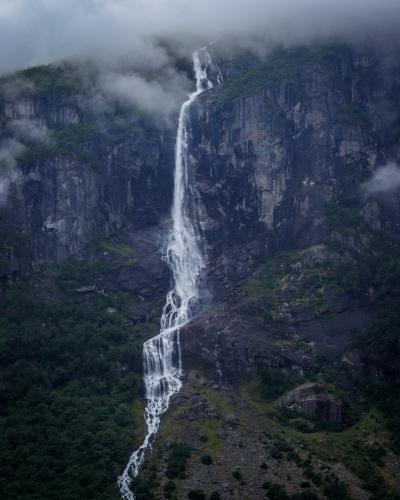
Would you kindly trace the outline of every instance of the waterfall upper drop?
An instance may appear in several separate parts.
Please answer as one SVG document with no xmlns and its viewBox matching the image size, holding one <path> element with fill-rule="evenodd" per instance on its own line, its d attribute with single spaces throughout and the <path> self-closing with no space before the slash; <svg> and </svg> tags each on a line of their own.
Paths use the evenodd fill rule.
<svg viewBox="0 0 400 500">
<path fill-rule="evenodd" d="M 196 89 L 183 104 L 180 110 L 176 139 L 173 205 L 172 210 L 172 227 L 167 241 L 165 259 L 172 272 L 174 285 L 167 295 L 161 318 L 160 333 L 146 342 L 143 348 L 144 380 L 146 395 L 145 419 L 147 426 L 147 434 L 142 444 L 131 456 L 122 474 L 117 480 L 123 500 L 134 500 L 135 497 L 130 488 L 131 478 L 137 475 L 143 462 L 146 451 L 158 430 L 161 417 L 169 407 L 171 397 L 182 388 L 181 378 L 182 372 L 179 334 L 180 330 L 191 318 L 199 302 L 199 284 L 202 271 L 205 266 L 198 242 L 198 233 L 194 224 L 190 219 L 187 206 L 188 198 L 189 128 L 189 110 L 191 105 L 201 93 L 213 87 L 212 82 L 208 79 L 207 70 L 211 64 L 211 58 L 206 48 L 193 52 L 193 60 L 196 83 Z"/>
</svg>

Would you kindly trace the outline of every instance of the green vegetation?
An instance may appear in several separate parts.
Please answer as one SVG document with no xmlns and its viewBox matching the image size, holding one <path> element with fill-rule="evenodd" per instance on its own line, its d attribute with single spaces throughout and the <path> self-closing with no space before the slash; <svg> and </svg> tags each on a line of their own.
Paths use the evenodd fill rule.
<svg viewBox="0 0 400 500">
<path fill-rule="evenodd" d="M 371 381 L 369 377 L 359 379 L 359 384 L 362 391 L 373 401 L 386 417 L 389 430 L 392 432 L 392 447 L 395 452 L 399 453 L 400 449 L 400 388 L 398 382 L 398 374 L 400 370 L 400 314 L 396 313 L 392 313 L 372 322 L 367 332 L 358 339 L 354 347 L 363 346 L 370 357 L 370 362 L 375 364 L 380 369 L 385 376 L 381 381 Z M 380 447 L 369 449 L 368 454 L 370 458 L 378 463 L 384 451 Z"/>
<path fill-rule="evenodd" d="M 141 407 L 133 403 L 140 393 L 140 378 L 137 374 L 141 361 L 141 348 L 132 336 L 131 329 L 124 326 L 120 316 L 111 315 L 106 312 L 107 298 L 99 296 L 89 303 L 70 297 L 57 298 L 42 297 L 26 283 L 12 288 L 5 296 L 3 307 L 7 314 L 0 318 L 1 368 L 0 398 L 1 402 L 0 427 L 0 495 L 3 500 L 29 497 L 33 500 L 64 498 L 70 500 L 95 498 L 107 500 L 118 497 L 115 482 L 134 446 L 135 432 L 141 425 Z"/>
<path fill-rule="evenodd" d="M 94 67 L 85 66 L 85 68 L 66 63 L 56 65 L 56 64 L 36 66 L 7 75 L 0 78 L 0 98 L 32 97 L 31 96 L 43 97 L 51 101 L 60 103 L 71 98 L 75 100 L 78 94 L 89 91 L 93 84 L 96 73 Z"/>
<path fill-rule="evenodd" d="M 368 111 L 368 108 L 364 105 L 356 103 L 349 103 L 340 108 L 334 120 L 335 123 L 349 125 L 355 127 L 360 127 L 364 132 L 368 133 L 372 131 L 372 121 Z"/>
<path fill-rule="evenodd" d="M 288 493 L 287 495 L 285 487 L 280 484 L 276 483 L 265 483 L 267 487 L 268 492 L 267 493 L 267 497 L 271 500 L 288 500 L 289 498 Z"/>
<path fill-rule="evenodd" d="M 276 369 L 264 369 L 259 372 L 257 379 L 258 381 L 258 390 L 263 399 L 267 401 L 273 401 L 287 391 L 302 383 L 305 380 L 297 374 L 286 373 L 282 370 Z"/>
<path fill-rule="evenodd" d="M 213 464 L 213 460 L 211 456 L 211 455 L 206 454 L 208 455 L 204 455 L 201 457 L 201 461 L 203 464 L 208 466 Z"/>
<path fill-rule="evenodd" d="M 172 498 L 176 490 L 176 485 L 174 481 L 170 480 L 165 484 L 164 489 L 164 493 L 166 498 Z"/>
<path fill-rule="evenodd" d="M 154 481 L 140 478 L 137 477 L 132 480 L 131 487 L 135 494 L 136 500 L 154 500 L 155 498 L 152 492 L 154 485 Z"/>
<path fill-rule="evenodd" d="M 355 302 L 364 304 L 368 301 L 381 304 L 387 311 L 396 308 L 397 298 L 400 294 L 400 261 L 398 257 L 400 250 L 400 242 L 386 235 L 381 231 L 372 231 L 360 214 L 360 207 L 352 208 L 340 203 L 330 203 L 326 205 L 325 215 L 327 224 L 331 232 L 331 240 L 326 242 L 326 251 L 331 252 L 333 258 L 326 262 L 308 263 L 301 251 L 284 252 L 266 259 L 262 277 L 247 283 L 246 292 L 263 298 L 265 302 L 265 313 L 259 318 L 266 324 L 273 322 L 279 315 L 281 305 L 284 301 L 290 309 L 303 308 L 312 308 L 319 315 L 329 312 L 329 303 L 339 295 L 347 294 L 353 298 Z"/>
<path fill-rule="evenodd" d="M 384 422 L 378 412 L 371 412 L 362 416 L 358 424 L 339 432 L 333 433 L 319 432 L 311 434 L 306 434 L 287 428 L 286 429 L 292 439 L 293 445 L 300 446 L 323 460 L 342 463 L 362 480 L 365 488 L 373 492 L 386 490 L 382 476 L 377 466 L 377 455 L 381 458 L 387 438 L 387 434 L 383 426 Z M 336 480 L 324 479 L 320 473 L 313 470 L 311 462 L 304 461 L 300 462 L 305 472 L 305 476 L 318 486 L 323 485 L 333 489 L 337 487 Z"/>
<path fill-rule="evenodd" d="M 221 500 L 221 494 L 217 491 L 215 491 L 213 492 L 212 493 L 210 497 L 210 500 Z"/>
<path fill-rule="evenodd" d="M 337 45 L 322 46 L 311 49 L 310 47 L 298 47 L 290 49 L 279 50 L 272 54 L 265 63 L 259 63 L 240 73 L 235 75 L 224 81 L 220 88 L 216 97 L 219 100 L 227 100 L 245 96 L 252 95 L 260 89 L 284 80 L 287 81 L 299 81 L 298 77 L 305 67 L 318 65 L 326 71 L 334 75 L 335 62 L 338 55 L 342 56 L 348 54 L 350 49 L 346 46 L 337 44 Z"/>
<path fill-rule="evenodd" d="M 92 498 L 110 500 L 119 498 L 116 481 L 136 443 L 143 434 L 143 411 L 141 375 L 143 339 L 158 329 L 158 319 L 133 326 L 129 319 L 137 304 L 135 296 L 124 292 L 103 291 L 104 283 L 112 284 L 116 268 L 134 262 L 130 247 L 121 236 L 114 236 L 94 244 L 81 256 L 68 259 L 61 264 L 52 266 L 46 273 L 35 275 L 32 280 L 15 283 L 3 295 L 0 308 L 0 497 L 5 500 L 20 498 L 82 500 Z M 151 499 L 152 484 L 147 481 L 134 480 L 138 500 Z M 90 293 L 77 293 L 86 287 L 90 289 Z M 17 243 L 9 238 L 6 242 L 13 246 Z"/>
<path fill-rule="evenodd" d="M 197 490 L 190 490 L 188 494 L 188 498 L 191 500 L 206 500 L 206 497 L 204 491 L 200 489 L 195 489 Z"/>
<path fill-rule="evenodd" d="M 288 426 L 304 433 L 311 433 L 323 431 L 328 432 L 340 432 L 344 430 L 344 425 L 334 421 L 319 419 L 314 419 L 289 408 L 283 407 L 277 407 L 272 413 L 273 418 L 284 426 Z"/>
<path fill-rule="evenodd" d="M 179 477 L 180 478 L 184 478 L 185 476 L 187 460 L 191 454 L 191 446 L 187 444 L 183 443 L 174 443 L 171 448 L 171 450 L 168 459 L 166 474 L 167 477 L 171 479 Z"/>
<path fill-rule="evenodd" d="M 241 468 L 237 467 L 232 471 L 232 475 L 235 479 L 240 480 L 242 478 L 242 474 L 240 469 Z"/>
<path fill-rule="evenodd" d="M 302 263 L 303 258 L 300 252 L 284 252 L 266 259 L 261 279 L 251 281 L 246 284 L 246 292 L 263 298 L 265 305 L 265 313 L 260 319 L 267 324 L 273 322 L 275 318 L 279 317 L 279 307 L 283 300 L 295 308 L 300 306 L 312 308 L 319 314 L 325 312 L 327 308 L 326 304 L 328 297 L 337 295 L 341 290 L 335 278 L 334 270 L 325 265 L 306 265 Z M 285 298 L 283 299 L 282 292 L 285 288 Z"/>
<path fill-rule="evenodd" d="M 327 499 L 328 500 L 336 500 L 340 498 L 342 500 L 348 500 L 349 498 L 347 491 L 346 485 L 335 476 L 328 476 L 325 487 L 323 488 L 323 492 Z"/>
<path fill-rule="evenodd" d="M 27 141 L 24 144 L 25 148 L 20 157 L 20 162 L 28 164 L 38 161 L 42 161 L 55 156 L 66 156 L 87 163 L 95 169 L 106 168 L 101 164 L 101 160 L 97 155 L 95 146 L 93 142 L 103 141 L 106 143 L 111 143 L 131 137 L 134 132 L 138 132 L 139 128 L 137 122 L 133 120 L 131 114 L 126 113 L 122 115 L 117 114 L 110 117 L 105 116 L 102 118 L 98 117 L 94 120 L 90 116 L 85 118 L 83 122 L 71 124 L 61 127 L 52 129 L 50 138 L 47 142 Z"/>
</svg>

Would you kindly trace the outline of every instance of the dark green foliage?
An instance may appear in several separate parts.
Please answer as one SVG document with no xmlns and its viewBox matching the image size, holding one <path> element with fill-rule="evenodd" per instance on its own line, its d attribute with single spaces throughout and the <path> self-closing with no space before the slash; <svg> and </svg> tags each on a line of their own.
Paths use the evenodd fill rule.
<svg viewBox="0 0 400 500">
<path fill-rule="evenodd" d="M 355 127 L 359 127 L 367 133 L 371 132 L 372 128 L 372 122 L 370 117 L 366 106 L 361 104 L 355 103 L 349 103 L 341 108 L 338 112 L 334 120 L 336 123 L 345 124 Z"/>
<path fill-rule="evenodd" d="M 301 432 L 306 433 L 313 433 L 322 431 L 329 432 L 341 432 L 345 429 L 344 425 L 338 422 L 320 419 L 312 418 L 298 412 L 290 408 L 284 407 L 278 407 L 273 413 L 275 419 L 283 425 L 292 427 Z M 296 453 L 292 454 L 293 450 L 288 453 L 288 459 L 296 461 Z"/>
<path fill-rule="evenodd" d="M 154 482 L 139 478 L 134 478 L 132 481 L 131 488 L 135 493 L 136 500 L 152 500 L 155 498 L 152 492 L 153 483 Z"/>
<path fill-rule="evenodd" d="M 295 494 L 291 495 L 290 499 L 293 500 L 318 500 L 318 498 L 319 498 L 315 492 L 309 489 L 308 489 Z M 340 498 L 339 496 L 338 499 Z"/>
<path fill-rule="evenodd" d="M 363 348 L 370 358 L 370 362 L 376 364 L 385 376 L 380 382 L 373 382 L 368 378 L 359 378 L 360 388 L 377 406 L 382 411 L 386 417 L 389 430 L 393 433 L 392 444 L 394 451 L 398 452 L 400 449 L 400 387 L 397 380 L 400 373 L 400 314 L 396 313 L 392 313 L 372 322 L 365 335 L 360 336 L 357 341 L 356 345 Z M 385 451 L 379 446 L 368 447 L 367 452 L 371 460 L 379 465 L 381 459 L 384 455 Z"/>
<path fill-rule="evenodd" d="M 304 474 L 307 478 L 311 480 L 316 486 L 321 486 L 322 482 L 322 475 L 319 473 L 315 472 L 313 468 L 310 466 L 305 469 Z"/>
<path fill-rule="evenodd" d="M 288 494 L 286 492 L 285 487 L 277 483 L 273 483 L 269 486 L 267 495 L 270 500 L 288 500 L 289 498 Z"/>
<path fill-rule="evenodd" d="M 132 118 L 131 114 L 126 114 L 126 116 L 116 116 L 99 118 L 85 117 L 84 121 L 80 123 L 72 124 L 52 130 L 51 139 L 47 142 L 24 142 L 25 149 L 21 155 L 20 160 L 21 164 L 31 164 L 37 161 L 43 161 L 51 158 L 55 156 L 65 156 L 85 163 L 98 170 L 105 167 L 96 155 L 96 144 L 101 141 L 105 143 L 116 140 L 122 141 L 122 140 L 138 130 L 138 125 Z"/>
<path fill-rule="evenodd" d="M 289 461 L 293 461 L 297 464 L 296 465 L 300 466 L 301 460 L 301 458 L 296 451 L 292 450 L 287 453 L 287 460 Z"/>
<path fill-rule="evenodd" d="M 368 229 L 365 222 L 359 214 L 356 209 L 340 205 L 336 203 L 330 203 L 326 205 L 325 213 L 326 221 L 330 229 L 336 230 L 353 229 L 361 230 L 362 229 Z"/>
<path fill-rule="evenodd" d="M 343 291 L 351 294 L 359 302 L 363 301 L 372 289 L 374 302 L 379 302 L 386 306 L 391 306 L 391 298 L 400 296 L 400 261 L 398 257 L 400 249 L 399 240 L 389 237 L 381 231 L 373 231 L 365 222 L 360 214 L 360 207 L 348 207 L 343 203 L 339 204 L 335 203 L 327 205 L 325 212 L 326 220 L 331 230 L 346 235 L 350 235 L 356 241 L 361 241 L 362 236 L 368 243 L 358 248 L 341 244 L 335 250 L 342 254 L 347 253 L 350 258 L 343 259 L 333 265 L 325 266 L 328 273 L 327 282 L 335 284 Z"/>
<path fill-rule="evenodd" d="M 302 378 L 296 374 L 289 374 L 283 370 L 275 369 L 271 369 L 269 370 L 265 369 L 259 372 L 258 383 L 258 388 L 263 398 L 268 401 L 272 401 L 280 396 L 285 392 L 291 389 L 302 382 Z"/>
<path fill-rule="evenodd" d="M 96 71 L 94 67 L 85 66 L 85 68 L 68 64 L 50 65 L 43 65 L 30 68 L 0 78 L 0 98 L 4 98 L 29 97 L 33 96 L 41 98 L 45 98 L 49 101 L 59 104 L 68 101 L 75 100 L 77 95 L 88 92 L 91 88 L 95 79 Z"/>
<path fill-rule="evenodd" d="M 221 494 L 217 491 L 213 491 L 211 495 L 209 500 L 221 500 Z"/>
<path fill-rule="evenodd" d="M 379 466 L 383 466 L 382 458 L 386 455 L 386 451 L 381 445 L 377 444 L 372 444 L 374 445 L 368 445 L 366 446 L 367 454 L 370 460 Z"/>
<path fill-rule="evenodd" d="M 172 479 L 177 477 L 184 478 L 185 476 L 186 466 L 187 460 L 190 456 L 191 452 L 191 448 L 190 445 L 183 443 L 174 443 L 171 448 L 171 450 L 168 459 L 166 474 L 166 476 Z"/>
<path fill-rule="evenodd" d="M 242 478 L 242 474 L 240 470 L 240 468 L 236 467 L 238 468 L 235 468 L 232 472 L 232 476 L 236 479 L 240 480 Z"/>
<path fill-rule="evenodd" d="M 174 481 L 170 480 L 165 484 L 164 489 L 164 493 L 166 498 L 171 498 L 173 495 L 176 489 L 176 485 Z"/>
<path fill-rule="evenodd" d="M 282 452 L 275 446 L 271 449 L 270 455 L 272 459 L 280 460 L 283 456 Z"/>
<path fill-rule="evenodd" d="M 135 421 L 142 416 L 136 414 L 133 407 L 134 398 L 138 397 L 140 384 L 141 349 L 132 339 L 131 329 L 123 326 L 121 316 L 106 314 L 107 298 L 99 296 L 88 302 L 74 296 L 64 296 L 59 300 L 42 295 L 43 289 L 30 288 L 27 283 L 12 288 L 3 299 L 0 323 L 0 399 L 1 403 L 0 424 L 0 466 L 2 473 L 0 483 L 0 497 L 5 500 L 21 497 L 33 500 L 48 500 L 61 498 L 82 500 L 92 498 L 108 500 L 119 497 L 115 483 L 133 447 Z"/>
<path fill-rule="evenodd" d="M 232 99 L 253 94 L 262 88 L 267 87 L 285 80 L 291 82 L 298 81 L 300 74 L 306 66 L 318 65 L 329 72 L 333 72 L 335 68 L 335 61 L 331 61 L 339 55 L 342 56 L 349 52 L 349 49 L 343 46 L 335 45 L 329 46 L 322 46 L 311 49 L 308 47 L 298 47 L 287 50 L 277 51 L 264 63 L 259 63 L 247 69 L 241 73 L 234 75 L 223 82 L 217 95 L 217 99 L 222 100 Z"/>
<path fill-rule="evenodd" d="M 324 495 L 326 496 L 327 500 L 335 500 L 339 499 L 346 500 L 350 497 L 348 497 L 346 485 L 335 477 L 334 479 L 328 479 L 327 483 L 323 490 Z"/>
<path fill-rule="evenodd" d="M 370 498 L 370 500 L 400 500 L 400 494 L 396 491 L 392 490 L 388 490 L 385 488 L 383 488 L 378 491 L 373 493 Z"/>
<path fill-rule="evenodd" d="M 213 460 L 211 456 L 207 454 L 208 455 L 203 455 L 201 458 L 201 462 L 205 465 L 211 465 L 213 462 Z"/>
<path fill-rule="evenodd" d="M 400 138 L 400 84 L 397 83 L 393 85 L 392 89 L 389 92 L 387 97 L 388 97 L 389 104 L 392 111 L 393 120 L 392 127 L 393 141 L 398 141 Z"/>
<path fill-rule="evenodd" d="M 190 490 L 188 494 L 188 498 L 191 500 L 206 500 L 206 497 L 203 491 L 204 490 L 198 489 L 194 490 Z"/>
</svg>

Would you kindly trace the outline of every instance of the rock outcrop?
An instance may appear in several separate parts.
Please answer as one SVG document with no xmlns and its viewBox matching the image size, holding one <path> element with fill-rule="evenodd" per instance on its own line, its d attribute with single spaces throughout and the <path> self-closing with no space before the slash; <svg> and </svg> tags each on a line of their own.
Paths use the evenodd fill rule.
<svg viewBox="0 0 400 500">
<path fill-rule="evenodd" d="M 342 421 L 342 407 L 341 403 L 335 400 L 326 390 L 323 386 L 312 383 L 308 383 L 300 386 L 291 391 L 283 397 L 281 399 L 279 405 L 303 414 L 313 419 L 331 421 L 341 423 Z"/>
</svg>

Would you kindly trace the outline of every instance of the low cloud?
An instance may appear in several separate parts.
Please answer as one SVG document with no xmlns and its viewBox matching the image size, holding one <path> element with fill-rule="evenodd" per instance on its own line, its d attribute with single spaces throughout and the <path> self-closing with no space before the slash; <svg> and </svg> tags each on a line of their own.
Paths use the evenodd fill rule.
<svg viewBox="0 0 400 500">
<path fill-rule="evenodd" d="M 17 163 L 18 159 L 24 152 L 26 148 L 23 144 L 14 139 L 7 140 L 4 140 L 0 145 L 0 206 L 6 203 L 11 184 L 17 180 L 18 176 Z"/>
<path fill-rule="evenodd" d="M 19 118 L 10 121 L 7 125 L 5 131 L 12 136 L 0 142 L 0 206 L 6 204 L 11 185 L 18 180 L 18 178 L 21 173 L 18 167 L 18 161 L 27 149 L 31 143 L 38 143 L 51 144 L 51 137 L 50 133 L 44 124 L 37 120 L 25 118 Z"/>
<path fill-rule="evenodd" d="M 176 46 L 186 49 L 186 55 L 198 44 L 203 44 L 220 37 L 232 36 L 237 39 L 262 36 L 274 43 L 306 43 L 318 37 L 337 36 L 343 37 L 374 36 L 379 37 L 397 35 L 400 16 L 400 2 L 396 0 L 351 0 L 282 0 L 278 2 L 271 0 L 149 0 L 35 0 L 33 9 L 31 0 L 0 0 L 0 72 L 5 72 L 29 66 L 48 63 L 64 59 L 89 58 L 109 63 L 114 62 L 128 61 L 138 67 L 155 68 L 164 66 L 169 58 L 167 53 L 157 40 L 172 40 Z"/>
<path fill-rule="evenodd" d="M 365 193 L 369 195 L 383 195 L 389 193 L 394 193 L 400 189 L 400 168 L 395 162 L 391 162 L 385 166 L 378 168 L 374 173 L 371 179 L 363 183 L 362 187 Z"/>
<path fill-rule="evenodd" d="M 188 91 L 190 85 L 187 79 L 182 75 L 169 69 L 161 78 L 155 79 L 148 79 L 138 74 L 131 74 L 109 73 L 102 75 L 99 81 L 99 87 L 105 96 L 122 103 L 134 106 L 143 112 L 157 115 L 166 118 L 172 113 L 179 109 L 179 105 L 184 99 L 185 95 Z"/>
<path fill-rule="evenodd" d="M 49 143 L 50 141 L 50 135 L 49 131 L 45 125 L 38 120 L 25 118 L 13 119 L 7 126 L 7 129 L 12 132 L 15 137 L 23 141 Z"/>
</svg>

